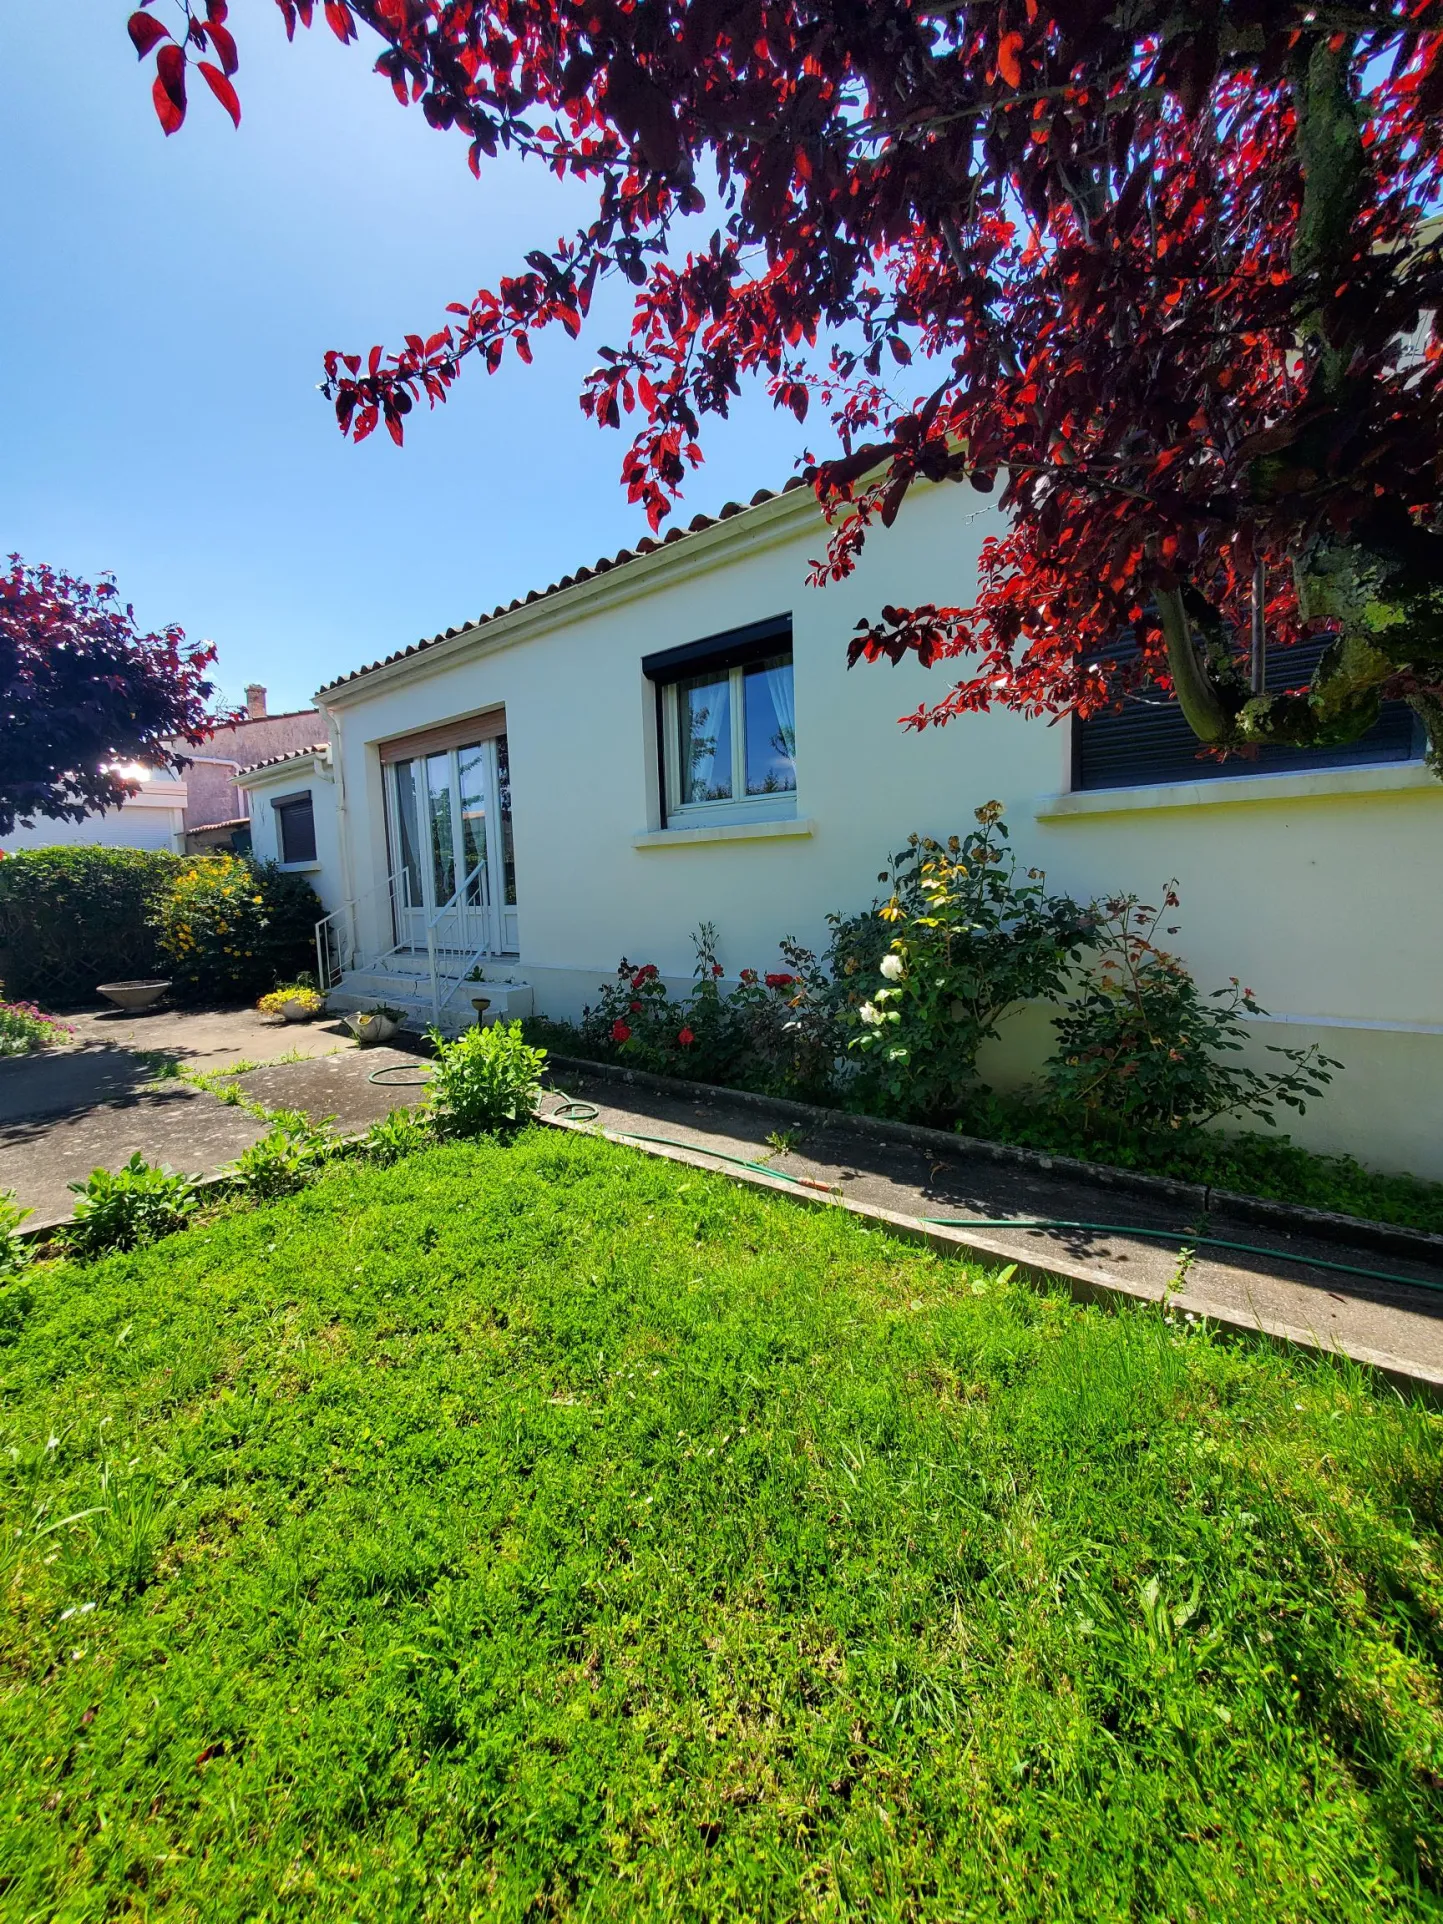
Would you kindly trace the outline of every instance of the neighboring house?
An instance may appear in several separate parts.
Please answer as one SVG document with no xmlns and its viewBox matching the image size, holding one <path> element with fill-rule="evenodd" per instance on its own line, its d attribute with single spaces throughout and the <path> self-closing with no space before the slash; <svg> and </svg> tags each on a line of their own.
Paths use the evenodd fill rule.
<svg viewBox="0 0 1443 1924">
<path fill-rule="evenodd" d="M 307 873 L 330 914 L 320 930 L 323 962 L 341 1007 L 384 998 L 456 1028 L 483 992 L 494 1016 L 531 1009 L 573 1017 L 624 955 L 685 981 L 697 923 L 716 923 L 727 970 L 769 965 L 784 934 L 823 949 L 828 911 L 865 907 L 887 858 L 912 833 L 965 832 L 979 803 L 1000 799 L 1019 855 L 1078 898 L 1136 892 L 1149 902 L 1176 876 L 1182 901 L 1176 945 L 1207 990 L 1240 975 L 1273 1016 L 1256 1024 L 1257 1046 L 1317 1042 L 1347 1065 L 1330 1097 L 1289 1128 L 1311 1146 L 1352 1150 L 1370 1163 L 1443 1176 L 1443 896 L 1436 885 L 1443 789 L 1426 771 L 1408 710 L 1390 711 L 1368 741 L 1326 755 L 1218 765 L 1201 760 L 1176 710 L 1137 706 L 1086 725 L 993 711 L 917 735 L 895 719 L 943 693 L 944 677 L 915 663 L 846 669 L 846 643 L 859 618 L 888 602 L 964 603 L 972 594 L 982 539 L 1002 529 L 997 510 L 965 487 L 916 488 L 893 530 L 875 534 L 851 580 L 816 590 L 806 580 L 824 536 L 810 491 L 794 486 L 621 555 L 335 682 L 320 692 L 328 745 L 245 772 L 256 851 Z M 1048 1049 L 1046 1013 L 1031 1009 L 1009 1023 L 982 1066 L 999 1086 L 1035 1070 Z"/>
<path fill-rule="evenodd" d="M 167 744 L 187 759 L 179 771 L 150 769 L 137 765 L 125 771 L 142 785 L 120 808 L 94 812 L 78 822 L 38 818 L 30 827 L 18 826 L 5 840 L 7 851 L 64 845 L 104 845 L 189 852 L 211 848 L 246 848 L 250 840 L 248 799 L 236 780 L 243 767 L 300 748 L 326 732 L 315 707 L 270 716 L 264 686 L 254 683 L 246 688 L 246 714 L 216 729 L 198 746 L 175 736 Z"/>
<path fill-rule="evenodd" d="M 17 824 L 4 839 L 5 852 L 61 846 L 93 845 L 179 852 L 185 848 L 185 822 L 190 792 L 185 773 L 127 765 L 123 772 L 141 785 L 120 807 L 90 813 L 79 821 L 39 817 L 31 826 Z"/>
<path fill-rule="evenodd" d="M 184 847 L 191 852 L 216 847 L 243 848 L 249 846 L 250 829 L 247 799 L 236 780 L 241 770 L 261 761 L 301 749 L 325 732 L 316 708 L 268 714 L 265 686 L 253 684 L 246 686 L 246 715 L 213 731 L 200 747 L 176 740 L 172 745 L 188 759 L 184 773 L 190 797 L 185 812 Z"/>
</svg>

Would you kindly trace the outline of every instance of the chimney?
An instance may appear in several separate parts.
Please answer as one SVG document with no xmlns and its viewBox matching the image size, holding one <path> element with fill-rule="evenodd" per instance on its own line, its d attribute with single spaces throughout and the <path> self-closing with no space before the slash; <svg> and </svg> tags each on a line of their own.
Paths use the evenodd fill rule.
<svg viewBox="0 0 1443 1924">
<path fill-rule="evenodd" d="M 267 712 L 265 685 L 251 684 L 245 688 L 246 711 L 249 719 L 256 720 L 266 718 Z"/>
</svg>

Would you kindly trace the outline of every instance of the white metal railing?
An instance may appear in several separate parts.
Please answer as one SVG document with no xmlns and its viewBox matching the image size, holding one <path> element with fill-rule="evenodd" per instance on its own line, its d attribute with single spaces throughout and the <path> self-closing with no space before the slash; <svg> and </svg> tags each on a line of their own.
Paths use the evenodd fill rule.
<svg viewBox="0 0 1443 1924">
<path fill-rule="evenodd" d="M 361 958 L 360 909 L 384 896 L 384 921 L 391 931 L 391 944 L 396 941 L 400 923 L 398 911 L 405 906 L 404 877 L 394 872 L 370 889 L 319 920 L 314 927 L 318 969 L 318 987 L 323 994 L 336 987 L 345 971 L 356 966 Z"/>
<path fill-rule="evenodd" d="M 489 921 L 489 908 L 484 902 L 468 903 L 466 897 L 486 869 L 484 856 L 462 879 L 450 898 L 425 919 L 425 939 L 433 1018 L 439 1024 L 441 1013 L 474 968 L 492 951 L 489 939 L 468 952 L 466 945 L 467 932 L 462 917 L 469 911 Z M 391 951 L 399 943 L 404 913 L 415 912 L 407 897 L 404 875 L 399 871 L 319 920 L 315 926 L 318 984 L 323 995 L 336 987 L 347 970 L 357 967 L 362 958 L 360 927 L 362 908 L 384 896 L 384 920 L 391 932 Z M 438 951 L 453 957 L 459 949 L 464 958 L 444 995 L 441 991 Z"/>
<path fill-rule="evenodd" d="M 464 898 L 486 867 L 483 856 L 460 882 L 449 900 L 432 914 L 426 925 L 427 958 L 430 977 L 433 1022 L 439 1025 L 442 1007 L 449 1002 L 463 978 L 457 976 L 445 997 L 441 997 L 436 950 L 447 947 L 443 938 L 438 938 L 438 933 L 449 916 L 458 939 L 451 952 L 462 946 L 463 925 L 460 919 L 467 906 Z M 488 952 L 488 943 L 475 952 L 468 965 L 474 967 L 479 956 Z M 484 917 L 487 913 L 486 904 L 475 905 Z"/>
</svg>

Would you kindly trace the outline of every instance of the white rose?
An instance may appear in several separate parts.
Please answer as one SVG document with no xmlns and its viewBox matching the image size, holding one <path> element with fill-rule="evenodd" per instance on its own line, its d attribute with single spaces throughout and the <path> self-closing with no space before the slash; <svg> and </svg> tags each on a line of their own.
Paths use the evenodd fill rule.
<svg viewBox="0 0 1443 1924">
<path fill-rule="evenodd" d="M 862 1005 L 859 1011 L 860 1021 L 866 1026 L 878 1026 L 882 1019 L 878 1011 L 870 1001 Z"/>
<path fill-rule="evenodd" d="M 900 954 L 890 953 L 882 958 L 880 965 L 881 974 L 889 981 L 894 982 L 900 981 L 904 972 L 904 965 Z"/>
</svg>

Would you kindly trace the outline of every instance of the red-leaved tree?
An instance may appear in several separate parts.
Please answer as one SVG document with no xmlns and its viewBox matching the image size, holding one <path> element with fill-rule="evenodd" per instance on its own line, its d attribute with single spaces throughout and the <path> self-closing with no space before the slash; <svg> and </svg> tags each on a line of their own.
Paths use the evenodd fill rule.
<svg viewBox="0 0 1443 1924">
<path fill-rule="evenodd" d="M 38 817 L 79 820 L 95 810 L 118 806 L 139 787 L 115 765 L 181 766 L 185 757 L 171 743 L 177 737 L 198 745 L 219 718 L 209 708 L 215 689 L 204 673 L 216 656 L 210 643 L 187 643 L 179 626 L 152 633 L 142 631 L 110 580 L 90 584 L 43 566 L 28 566 L 13 554 L 0 581 L 0 837 Z"/>
<path fill-rule="evenodd" d="M 494 369 L 548 325 L 579 333 L 600 280 L 621 275 L 636 289 L 630 339 L 601 351 L 581 404 L 602 425 L 636 421 L 623 478 L 656 529 L 695 461 L 703 416 L 724 413 L 748 373 L 803 422 L 814 399 L 830 410 L 842 450 L 808 469 L 834 527 L 821 578 L 846 574 L 873 525 L 890 523 L 918 479 L 998 487 L 1010 532 L 987 545 L 980 584 L 966 605 L 882 609 L 852 643 L 858 656 L 963 664 L 951 693 L 909 719 L 918 727 L 999 702 L 1031 713 L 1092 712 L 1144 680 L 1172 689 L 1199 739 L 1219 753 L 1343 742 L 1365 731 L 1389 697 L 1413 703 L 1443 773 L 1442 260 L 1435 226 L 1443 152 L 1443 0 L 682 0 L 327 0 L 323 15 L 343 41 L 368 28 L 395 96 L 464 142 L 474 170 L 505 146 L 596 188 L 592 222 L 390 352 L 326 355 L 326 386 L 343 430 L 359 440 L 383 423 L 397 443 L 416 402 L 441 402 L 468 359 Z M 223 0 L 177 0 L 176 32 L 144 10 L 128 22 L 167 132 L 181 124 L 191 63 L 234 117 L 236 56 Z M 1288 671 L 1286 649 L 1309 632 L 1334 638 L 1305 688 Z M 679 230 L 714 202 L 715 231 L 689 250 Z M 289 33 L 313 20 L 312 0 L 276 0 Z"/>
</svg>

